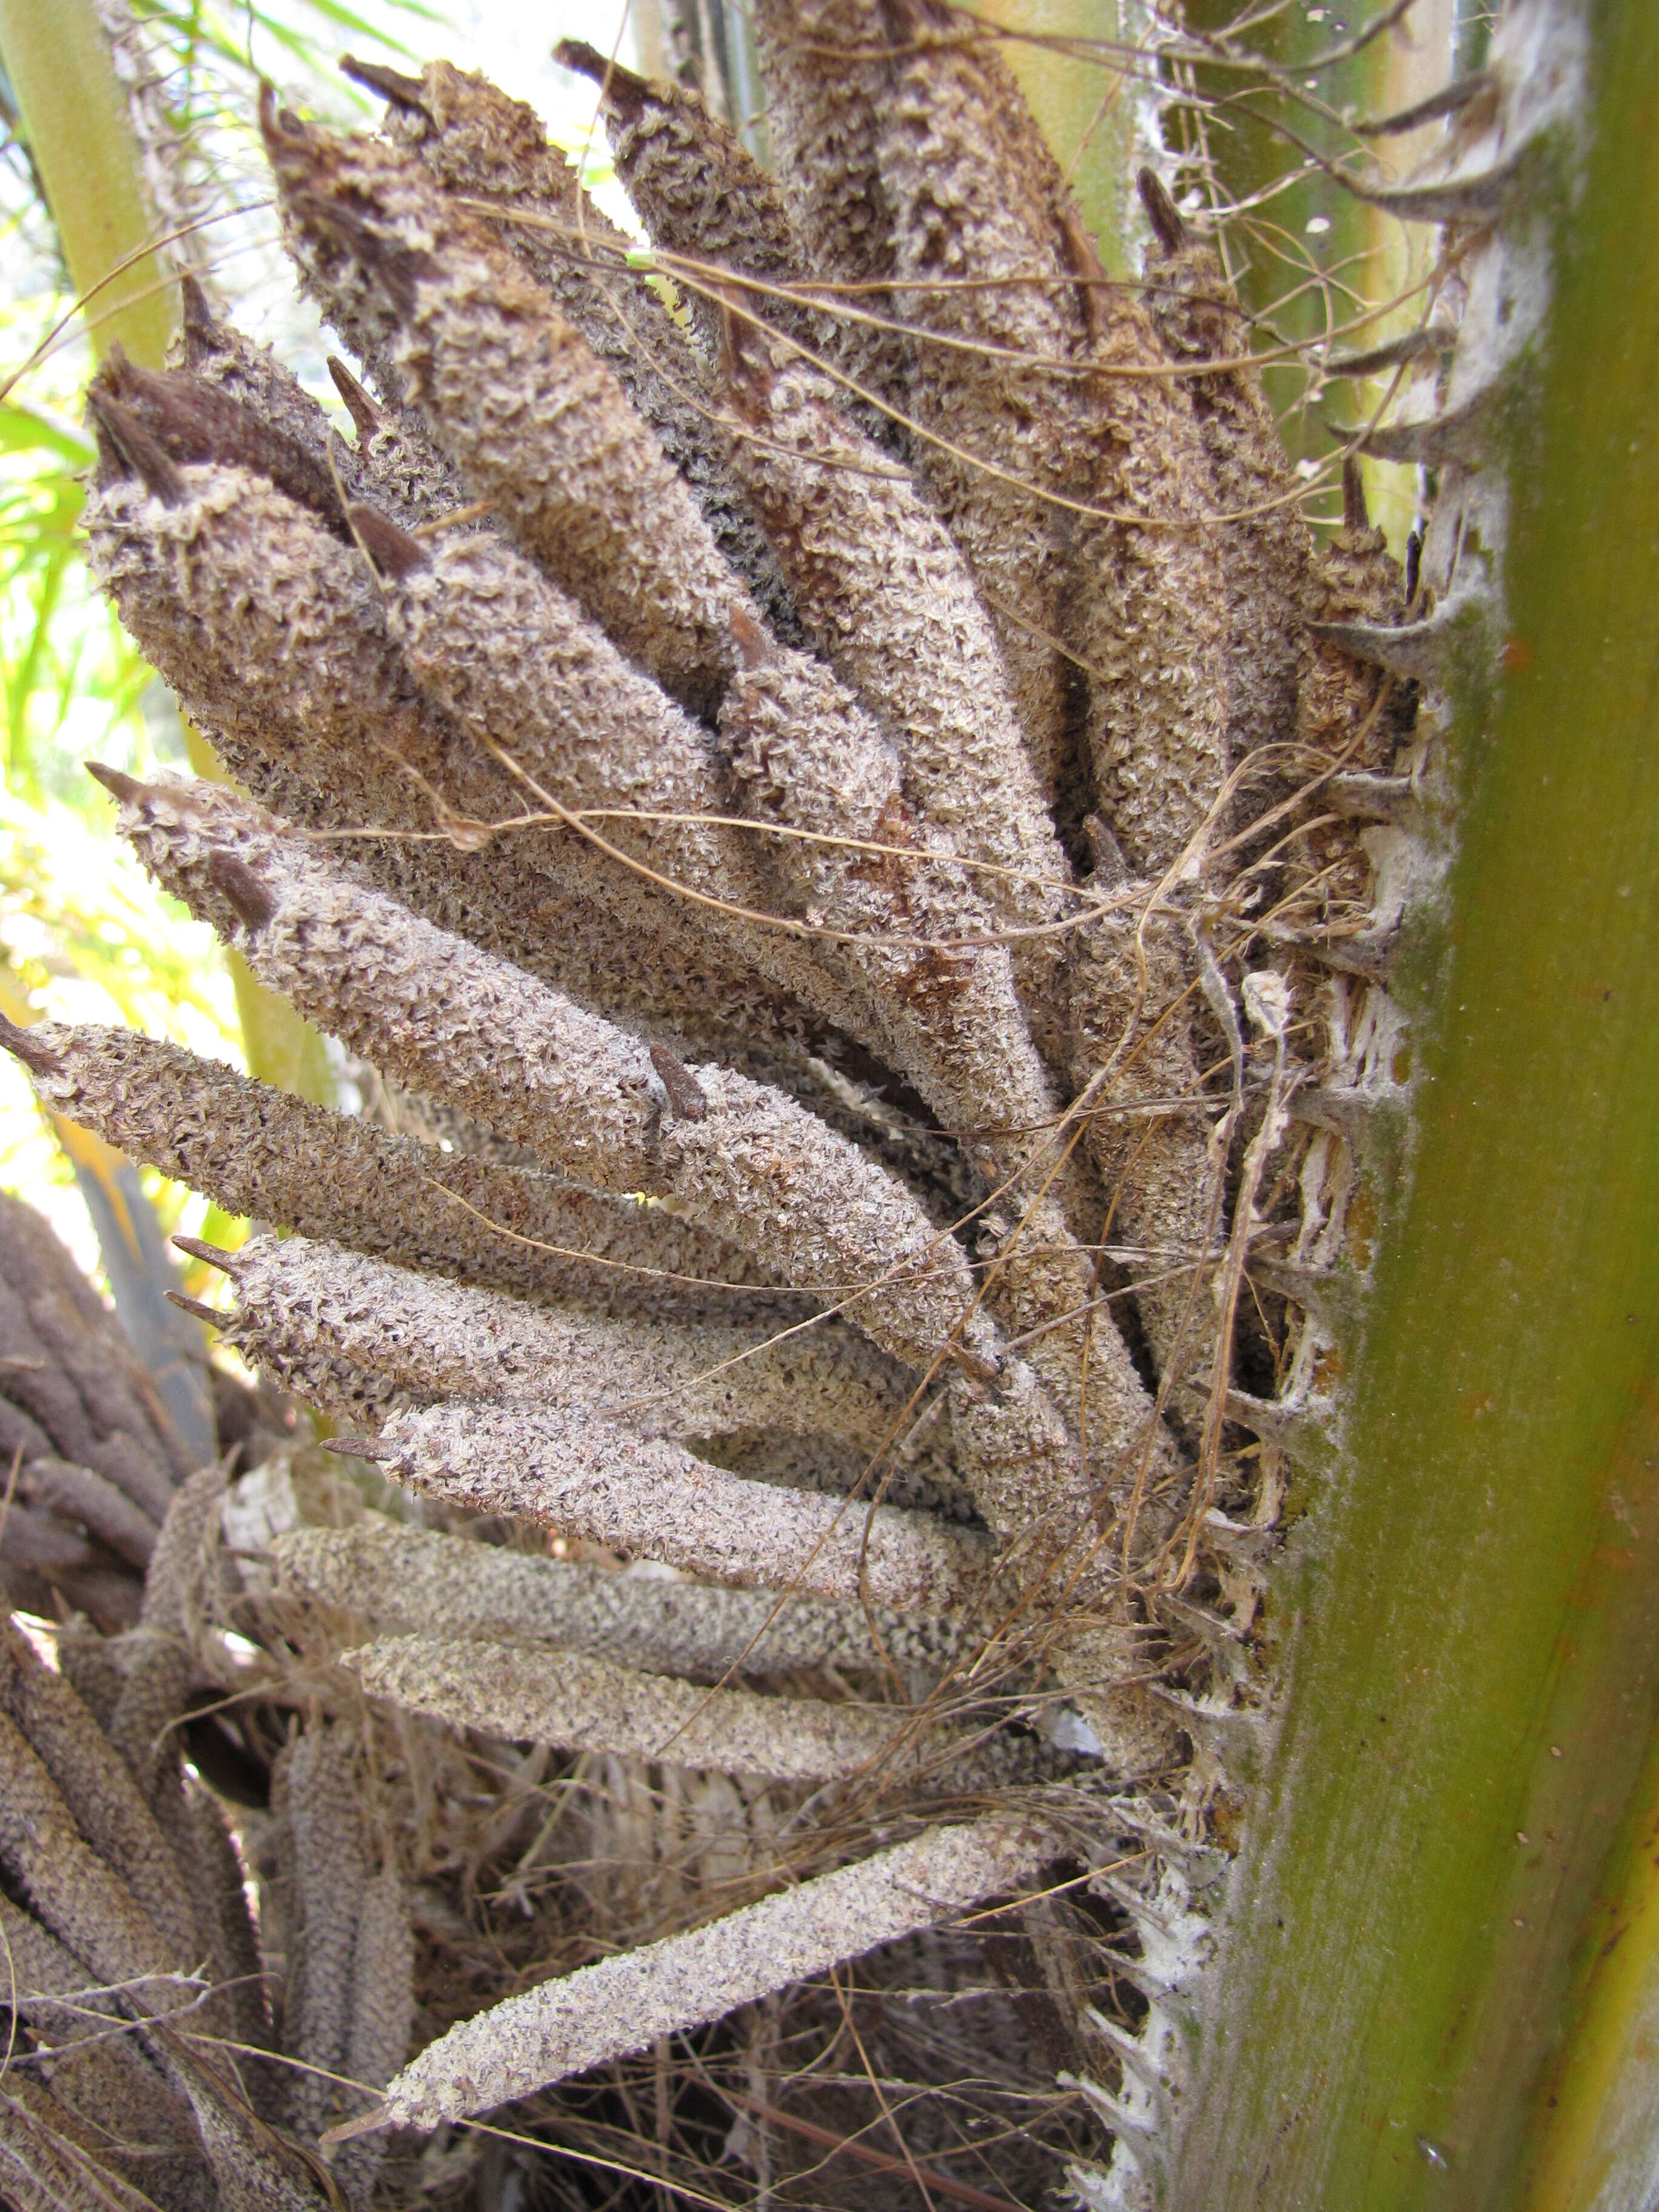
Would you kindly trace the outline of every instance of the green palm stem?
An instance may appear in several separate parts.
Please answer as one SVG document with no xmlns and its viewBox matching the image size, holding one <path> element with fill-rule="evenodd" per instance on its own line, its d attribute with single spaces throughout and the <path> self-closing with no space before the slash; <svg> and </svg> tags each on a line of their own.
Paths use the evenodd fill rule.
<svg viewBox="0 0 1659 2212">
<path fill-rule="evenodd" d="M 1362 173 L 1402 175 L 1437 131 L 1376 141 L 1370 152 L 1319 112 L 1377 118 L 1404 108 L 1444 82 L 1454 52 L 1453 0 L 1416 0 L 1400 33 L 1380 36 L 1334 66 L 1318 67 L 1322 53 L 1344 43 L 1338 22 L 1358 28 L 1352 12 L 1327 5 L 1312 21 L 1303 7 L 1282 10 L 1253 27 L 1237 51 L 1258 56 L 1284 72 L 1307 105 L 1249 70 L 1209 64 L 1195 70 L 1196 88 L 1212 106 L 1204 130 L 1212 170 L 1224 204 L 1264 203 L 1226 228 L 1226 254 L 1243 304 L 1256 321 L 1256 347 L 1316 345 L 1356 317 L 1407 292 L 1428 265 L 1430 242 L 1348 192 L 1318 168 L 1308 169 L 1281 125 Z M 1291 459 L 1333 462 L 1339 443 L 1328 423 L 1366 421 L 1396 380 L 1340 380 L 1322 392 L 1297 360 L 1267 366 L 1265 384 Z M 1398 555 L 1416 514 L 1415 472 L 1367 459 L 1363 462 L 1370 508 Z M 1360 351 L 1423 320 L 1426 305 L 1421 294 L 1332 344 L 1334 353 Z M 1242 12 L 1237 0 L 1188 0 L 1184 16 L 1194 33 L 1219 37 Z M 1175 128 L 1195 129 L 1191 118 L 1178 118 Z"/>
<path fill-rule="evenodd" d="M 1003 49 L 1050 147 L 1073 185 L 1087 229 L 1096 236 L 1104 268 L 1114 277 L 1133 273 L 1127 246 L 1133 174 L 1133 88 L 1120 69 L 1115 47 L 1122 36 L 1119 0 L 987 0 L 975 12 L 1012 33 Z M 1100 42 L 1098 66 L 1081 58 L 1075 42 Z"/>
<path fill-rule="evenodd" d="M 175 289 L 149 246 L 155 228 L 122 92 L 92 0 L 0 0 L 0 52 L 14 88 L 23 131 L 46 191 L 71 283 L 84 300 L 89 331 L 100 354 L 118 340 L 135 361 L 159 367 L 177 319 Z"/>
<path fill-rule="evenodd" d="M 1252 1801 L 1169 2201 L 1190 2212 L 1259 2203 L 1328 2212 L 1644 2212 L 1659 2177 L 1659 2106 L 1651 2058 L 1659 1990 L 1659 440 L 1653 432 L 1650 366 L 1659 350 L 1659 148 L 1644 106 L 1659 75 L 1659 16 L 1642 0 L 1578 0 L 1592 46 L 1590 138 L 1582 176 L 1548 179 L 1534 214 L 1554 244 L 1554 286 L 1546 330 L 1489 441 L 1511 492 L 1502 674 L 1489 696 L 1466 677 L 1456 701 L 1459 846 L 1442 927 L 1413 961 L 1425 1048 L 1410 1190 L 1384 1243 L 1340 1455 L 1303 1481 L 1304 1510 L 1273 1599 L 1286 1704 Z"/>
</svg>

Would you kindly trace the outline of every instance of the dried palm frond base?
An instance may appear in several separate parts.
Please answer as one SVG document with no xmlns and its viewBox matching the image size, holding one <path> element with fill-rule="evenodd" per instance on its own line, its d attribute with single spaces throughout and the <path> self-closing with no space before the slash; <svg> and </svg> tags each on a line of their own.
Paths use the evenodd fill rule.
<svg viewBox="0 0 1659 2212">
<path fill-rule="evenodd" d="M 1178 2019 L 1256 1724 L 1259 1579 L 1283 1494 L 1285 1422 L 1320 1394 L 1332 1320 L 1358 1279 L 1345 1218 L 1404 1073 L 1386 966 L 1415 850 L 1407 811 L 1427 741 L 1413 687 L 1349 653 L 1406 618 L 1403 587 L 1349 471 L 1345 523 L 1322 554 L 1304 525 L 1218 259 L 1148 174 L 1146 283 L 1110 284 L 995 46 L 931 0 L 758 0 L 776 179 L 683 90 L 645 84 L 592 57 L 618 164 L 684 310 L 672 315 L 520 105 L 439 63 L 416 78 L 361 70 L 391 101 L 383 136 L 342 137 L 267 104 L 263 121 L 289 252 L 357 367 L 331 364 L 357 435 L 346 443 L 286 371 L 187 295 L 181 364 L 164 375 L 113 362 L 91 394 L 102 459 L 87 515 L 94 561 L 125 620 L 241 787 L 103 777 L 146 864 L 404 1103 L 400 1128 L 330 1115 L 136 1035 L 46 1026 L 12 1039 L 51 1104 L 230 1208 L 292 1233 L 229 1255 L 228 1338 L 271 1380 L 341 1423 L 399 1505 L 198 1559 L 185 1687 L 231 1699 L 270 1801 L 246 1820 L 289 2066 L 239 2052 L 244 2096 L 289 2191 L 507 2203 L 509 2165 L 551 2203 L 1029 2203 L 1067 2185 L 1097 2203 L 1138 2202 L 1182 2075 Z"/>
</svg>

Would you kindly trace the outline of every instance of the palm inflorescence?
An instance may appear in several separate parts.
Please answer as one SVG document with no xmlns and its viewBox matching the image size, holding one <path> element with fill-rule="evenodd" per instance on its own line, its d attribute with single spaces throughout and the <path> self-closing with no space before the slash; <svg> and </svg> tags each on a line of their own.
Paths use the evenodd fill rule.
<svg viewBox="0 0 1659 2212">
<path fill-rule="evenodd" d="M 707 2203 L 1024 2202 L 1060 2184 L 1126 2203 L 1179 2075 L 1178 2005 L 1234 1819 L 1230 1748 L 1251 1715 L 1261 1573 L 1284 1493 L 1284 1421 L 1324 1387 L 1361 1115 L 1401 1073 L 1381 878 L 1420 749 L 1413 689 L 1352 653 L 1407 602 L 1351 470 L 1342 527 L 1316 545 L 1218 256 L 1149 173 L 1145 277 L 1111 282 L 993 39 L 929 0 L 757 0 L 775 176 L 689 93 L 565 50 L 596 81 L 619 173 L 653 242 L 648 274 L 522 105 L 448 66 L 361 72 L 389 101 L 380 135 L 343 137 L 267 103 L 262 122 L 289 253 L 356 366 L 331 362 L 356 441 L 187 283 L 179 362 L 162 374 L 115 359 L 95 383 L 92 557 L 125 622 L 234 781 L 106 779 L 153 873 L 374 1076 L 374 1113 L 337 1115 L 135 1033 L 44 1025 L 15 1039 L 51 1105 L 263 1226 L 233 1255 L 225 1336 L 267 1378 L 335 1423 L 357 1475 L 240 1547 L 219 1473 L 191 1481 L 103 1698 L 172 1924 L 85 1951 L 113 1905 L 24 1888 L 28 1921 L 108 1981 L 210 1965 L 206 1988 L 151 2002 L 136 2065 L 206 2153 L 185 2180 L 86 2144 L 125 2204 L 489 2197 L 514 2159 L 560 2202 L 693 2183 Z M 187 1817 L 210 1819 L 166 1730 L 192 1703 L 240 1713 L 264 1960 L 251 1933 L 198 1929 L 177 1894 Z M 514 2148 L 450 2126 L 514 2100 Z"/>
</svg>

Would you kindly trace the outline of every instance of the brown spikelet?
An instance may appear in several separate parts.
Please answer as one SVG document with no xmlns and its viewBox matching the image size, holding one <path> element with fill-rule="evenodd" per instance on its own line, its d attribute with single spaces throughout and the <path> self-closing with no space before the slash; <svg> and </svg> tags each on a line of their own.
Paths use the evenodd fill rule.
<svg viewBox="0 0 1659 2212">
<path fill-rule="evenodd" d="M 288 221 L 302 254 L 319 268 L 347 265 L 402 379 L 474 497 L 489 498 L 511 529 L 672 695 L 700 706 L 717 696 L 725 674 L 724 601 L 737 585 L 692 497 L 588 343 L 476 219 L 455 212 L 416 161 L 314 130 L 300 138 L 276 131 L 266 138 Z"/>
<path fill-rule="evenodd" d="M 716 1681 L 731 1669 L 754 1674 L 787 1674 L 826 1665 L 855 1675 L 878 1676 L 886 1662 L 927 1673 L 941 1670 L 961 1642 L 961 1618 L 918 1616 L 790 1593 L 737 1589 L 619 1572 L 613 1569 L 465 1544 L 434 1534 L 381 1522 L 346 1529 L 298 1529 L 276 1540 L 283 1577 L 320 1598 L 395 1631 L 529 1638 L 618 1660 L 631 1658 L 648 1670 L 695 1681 Z"/>
<path fill-rule="evenodd" d="M 570 1419 L 518 1408 L 452 1403 L 392 1416 L 381 1437 L 387 1463 L 402 1483 L 458 1502 L 586 1535 L 623 1553 L 655 1557 L 705 1580 L 760 1584 L 856 1601 L 862 1595 L 896 1611 L 948 1611 L 977 1589 L 990 1563 L 985 1540 L 926 1514 L 789 1490 L 733 1476 L 666 1441 L 637 1438 L 596 1419 Z"/>
</svg>

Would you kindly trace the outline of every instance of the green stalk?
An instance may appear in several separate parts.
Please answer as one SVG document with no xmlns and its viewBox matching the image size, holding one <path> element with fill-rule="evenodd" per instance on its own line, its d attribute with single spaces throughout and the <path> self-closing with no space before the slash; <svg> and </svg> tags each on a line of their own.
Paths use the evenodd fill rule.
<svg viewBox="0 0 1659 2212">
<path fill-rule="evenodd" d="M 1013 33 L 1003 50 L 1039 125 L 1076 192 L 1086 228 L 1097 238 L 1103 267 L 1115 277 L 1131 273 L 1128 247 L 1133 170 L 1132 88 L 1110 48 L 1122 36 L 1119 0 L 988 0 L 975 11 Z M 1091 67 L 1073 51 L 1038 42 L 1046 40 L 1103 42 L 1100 66 Z"/>
<path fill-rule="evenodd" d="M 0 0 L 0 54 L 15 90 L 24 132 L 46 192 L 72 285 L 87 301 L 85 315 L 100 355 L 118 340 L 136 362 L 159 368 L 176 320 L 176 292 L 154 253 L 145 250 L 155 229 L 121 88 L 92 0 Z"/>
<path fill-rule="evenodd" d="M 1337 157 L 1354 157 L 1358 143 L 1319 111 L 1377 117 L 1409 106 L 1444 82 L 1454 49 L 1453 0 L 1414 0 L 1406 37 L 1378 37 L 1335 64 L 1318 67 L 1322 55 L 1344 44 L 1337 28 L 1347 13 L 1328 6 L 1313 21 L 1303 7 L 1267 12 L 1236 45 L 1282 70 L 1309 106 L 1244 70 L 1207 65 L 1196 70 L 1197 88 L 1212 105 L 1205 140 L 1224 199 L 1249 211 L 1226 228 L 1225 250 L 1242 301 L 1256 322 L 1256 348 L 1326 343 L 1336 353 L 1361 351 L 1422 322 L 1423 294 L 1344 336 L 1331 336 L 1419 283 L 1431 258 L 1430 233 L 1413 231 L 1349 193 L 1317 168 L 1303 169 L 1301 155 L 1282 125 Z M 1329 422 L 1364 422 L 1395 388 L 1395 377 L 1336 381 L 1310 401 L 1313 381 L 1303 363 L 1289 359 L 1268 366 L 1263 380 L 1291 458 L 1329 460 L 1339 447 Z M 1368 507 L 1400 556 L 1417 512 L 1415 471 L 1364 459 Z M 1438 125 L 1409 137 L 1377 140 L 1355 163 L 1390 180 L 1406 175 L 1438 136 Z M 1219 37 L 1242 13 L 1237 0 L 1188 0 L 1184 16 L 1194 30 Z M 1191 119 L 1176 118 L 1175 131 L 1195 129 Z"/>
<path fill-rule="evenodd" d="M 1288 1703 L 1250 1816 L 1170 2201 L 1187 2212 L 1258 2204 L 1334 2212 L 1644 2207 L 1659 2161 L 1650 2033 L 1659 2002 L 1653 1868 L 1659 1710 L 1659 441 L 1652 431 L 1651 363 L 1659 353 L 1659 149 L 1646 108 L 1659 73 L 1659 15 L 1643 0 L 1586 0 L 1592 72 L 1589 151 L 1576 197 L 1564 177 L 1540 215 L 1555 241 L 1553 299 L 1530 380 L 1492 440 L 1511 488 L 1504 672 L 1494 697 L 1461 699 L 1460 841 L 1444 942 L 1428 950 L 1439 1017 L 1418 1091 L 1420 1127 L 1410 1194 L 1382 1253 L 1340 1474 L 1310 1501 L 1275 1600 Z"/>
</svg>

